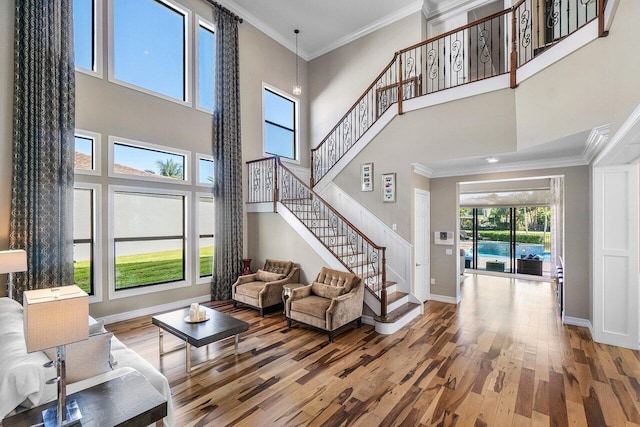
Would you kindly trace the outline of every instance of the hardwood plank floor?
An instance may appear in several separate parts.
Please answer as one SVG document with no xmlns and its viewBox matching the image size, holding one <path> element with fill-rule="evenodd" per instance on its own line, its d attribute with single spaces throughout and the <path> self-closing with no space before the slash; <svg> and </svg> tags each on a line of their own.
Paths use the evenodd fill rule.
<svg viewBox="0 0 640 427">
<path fill-rule="evenodd" d="M 326 334 L 296 324 L 289 330 L 281 313 L 272 313 L 260 318 L 256 310 L 240 307 L 235 310 L 230 302 L 213 302 L 206 305 L 248 322 L 250 330 L 241 335 L 239 353 L 223 356 L 210 369 L 189 377 L 185 373 L 184 350 L 158 357 L 158 331 L 148 316 L 106 326 L 115 335 L 162 371 L 169 379 L 173 391 L 177 426 L 235 425 L 258 426 L 338 425 L 379 426 L 405 425 L 413 426 L 640 426 L 640 352 L 593 343 L 587 329 L 561 325 L 551 284 L 486 276 L 469 276 L 462 287 L 462 301 L 458 306 L 430 301 L 425 304 L 425 314 L 393 335 L 379 335 L 369 326 L 346 328 L 330 345 Z M 232 339 L 192 351 L 194 364 L 233 350 Z M 180 344 L 178 339 L 165 333 L 165 346 Z"/>
</svg>

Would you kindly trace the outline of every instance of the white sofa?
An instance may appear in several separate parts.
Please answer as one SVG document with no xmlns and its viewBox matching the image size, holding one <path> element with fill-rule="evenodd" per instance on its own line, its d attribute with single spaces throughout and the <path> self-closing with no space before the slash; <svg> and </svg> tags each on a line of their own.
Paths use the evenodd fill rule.
<svg viewBox="0 0 640 427">
<path fill-rule="evenodd" d="M 10 298 L 0 298 L 0 421 L 20 406 L 36 406 L 56 399 L 57 389 L 55 384 L 47 385 L 45 381 L 55 376 L 55 368 L 46 368 L 42 365 L 50 360 L 44 352 L 38 351 L 27 354 L 24 336 L 22 305 Z M 174 427 L 174 417 L 171 391 L 167 379 L 147 361 L 126 346 L 114 336 L 111 340 L 111 351 L 113 370 L 67 385 L 67 395 L 125 374 L 135 369 L 144 375 L 149 382 L 167 401 L 167 417 L 163 420 L 166 427 Z"/>
</svg>

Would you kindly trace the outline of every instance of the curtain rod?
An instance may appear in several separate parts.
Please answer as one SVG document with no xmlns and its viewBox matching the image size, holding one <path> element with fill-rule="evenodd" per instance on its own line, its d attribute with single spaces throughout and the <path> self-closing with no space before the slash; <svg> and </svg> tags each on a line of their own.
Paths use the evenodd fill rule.
<svg viewBox="0 0 640 427">
<path fill-rule="evenodd" d="M 243 18 L 242 18 L 231 11 L 227 8 L 217 2 L 213 0 L 204 0 L 208 3 L 223 10 L 228 13 L 233 17 L 240 23 L 243 23 Z"/>
</svg>

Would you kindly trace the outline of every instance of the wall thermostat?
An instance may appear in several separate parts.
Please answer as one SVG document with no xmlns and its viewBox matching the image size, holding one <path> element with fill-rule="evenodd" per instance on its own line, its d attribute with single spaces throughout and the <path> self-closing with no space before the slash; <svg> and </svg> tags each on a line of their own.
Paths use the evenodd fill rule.
<svg viewBox="0 0 640 427">
<path fill-rule="evenodd" d="M 454 233 L 450 231 L 435 231 L 434 234 L 434 243 L 437 245 L 453 245 L 454 243 Z"/>
</svg>

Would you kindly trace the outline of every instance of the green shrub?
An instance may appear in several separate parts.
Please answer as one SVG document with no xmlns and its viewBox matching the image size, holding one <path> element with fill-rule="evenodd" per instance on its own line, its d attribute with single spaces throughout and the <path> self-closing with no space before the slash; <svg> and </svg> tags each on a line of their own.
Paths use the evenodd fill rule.
<svg viewBox="0 0 640 427">
<path fill-rule="evenodd" d="M 544 244 L 544 237 L 543 232 L 531 231 L 527 234 L 520 232 L 516 232 L 516 243 Z M 508 242 L 510 241 L 510 232 L 507 230 L 501 230 L 499 231 L 479 231 L 479 235 L 489 240 L 495 241 Z"/>
</svg>

